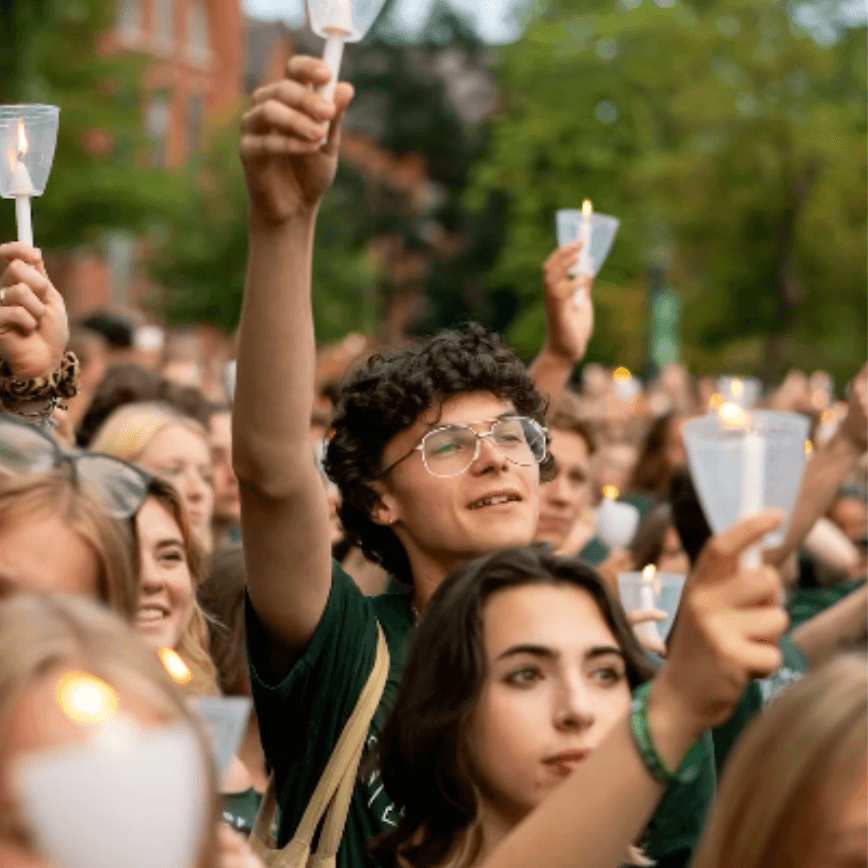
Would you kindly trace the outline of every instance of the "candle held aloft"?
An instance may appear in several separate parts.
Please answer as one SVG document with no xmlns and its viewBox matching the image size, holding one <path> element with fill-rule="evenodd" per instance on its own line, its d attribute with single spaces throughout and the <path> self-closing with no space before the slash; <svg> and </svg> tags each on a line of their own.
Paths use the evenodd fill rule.
<svg viewBox="0 0 868 868">
<path fill-rule="evenodd" d="M 584 200 L 582 208 L 582 215 L 580 236 L 582 243 L 578 271 L 580 275 L 593 276 L 592 259 L 591 261 L 590 251 L 592 231 L 592 223 L 593 207 L 590 200 Z"/>
<path fill-rule="evenodd" d="M 639 589 L 640 597 L 640 605 L 642 609 L 656 609 L 656 601 L 654 583 L 656 568 L 653 564 L 649 564 L 642 571 L 642 576 Z M 651 640 L 662 641 L 656 622 L 652 621 L 644 621 L 635 625 L 634 630 L 637 635 Z"/>
</svg>

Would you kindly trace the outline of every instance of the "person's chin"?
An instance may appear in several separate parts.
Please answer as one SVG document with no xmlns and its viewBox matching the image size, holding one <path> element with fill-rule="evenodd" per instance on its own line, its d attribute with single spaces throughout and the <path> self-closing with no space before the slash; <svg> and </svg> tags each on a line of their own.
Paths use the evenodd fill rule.
<svg viewBox="0 0 868 868">
<path fill-rule="evenodd" d="M 157 649 L 168 647 L 174 648 L 176 644 L 176 632 L 171 624 L 165 622 L 165 618 L 163 622 L 150 622 L 137 620 L 135 625 L 137 630 L 148 646 Z"/>
</svg>

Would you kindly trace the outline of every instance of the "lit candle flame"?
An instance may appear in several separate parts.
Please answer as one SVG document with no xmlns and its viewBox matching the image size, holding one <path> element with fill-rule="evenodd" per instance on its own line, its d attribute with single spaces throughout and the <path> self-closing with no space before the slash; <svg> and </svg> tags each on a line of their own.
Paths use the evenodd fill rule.
<svg viewBox="0 0 868 868">
<path fill-rule="evenodd" d="M 626 367 L 620 366 L 614 370 L 612 375 L 614 380 L 620 382 L 625 382 L 632 379 L 632 374 Z"/>
<path fill-rule="evenodd" d="M 655 576 L 656 570 L 656 566 L 653 564 L 648 564 L 643 568 L 642 573 L 642 581 L 648 583 L 653 582 Z"/>
<path fill-rule="evenodd" d="M 810 455 L 813 451 L 813 445 L 811 439 L 805 439 L 804 450 L 805 455 Z"/>
<path fill-rule="evenodd" d="M 749 416 L 736 404 L 731 402 L 721 403 L 717 411 L 720 418 L 727 428 L 736 429 L 747 429 L 749 422 Z"/>
<path fill-rule="evenodd" d="M 24 125 L 22 119 L 19 118 L 17 130 L 18 132 L 18 157 L 20 158 L 27 154 L 29 149 L 29 145 Z"/>
<path fill-rule="evenodd" d="M 619 489 L 613 485 L 607 485 L 603 487 L 602 492 L 605 497 L 612 500 L 616 500 L 619 495 Z"/>
<path fill-rule="evenodd" d="M 192 678 L 192 673 L 187 665 L 173 649 L 165 647 L 158 650 L 158 654 L 163 665 L 166 670 L 176 683 L 181 684 L 186 684 L 190 682 Z"/>
<path fill-rule="evenodd" d="M 583 216 L 589 217 L 593 212 L 593 208 L 592 204 L 590 200 L 587 199 L 583 201 L 582 210 Z"/>
<path fill-rule="evenodd" d="M 118 705 L 117 693 L 104 681 L 89 673 L 81 671 L 74 671 L 64 675 L 59 679 L 55 688 L 55 696 L 61 708 L 68 718 L 79 723 L 90 724 L 103 722 L 113 715 Z"/>
</svg>

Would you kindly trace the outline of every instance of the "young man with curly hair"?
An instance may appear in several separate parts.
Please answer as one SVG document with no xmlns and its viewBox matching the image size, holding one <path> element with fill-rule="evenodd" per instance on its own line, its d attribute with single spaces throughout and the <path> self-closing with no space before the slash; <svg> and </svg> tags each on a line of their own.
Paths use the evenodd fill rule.
<svg viewBox="0 0 868 868">
<path fill-rule="evenodd" d="M 278 842 L 283 846 L 292 834 L 373 664 L 379 620 L 392 657 L 388 680 L 371 732 L 370 747 L 393 700 L 402 669 L 404 646 L 418 616 L 448 572 L 471 558 L 503 547 L 530 544 L 538 521 L 540 480 L 552 470 L 544 427 L 545 400 L 533 380 L 555 391 L 583 353 L 591 329 L 592 305 L 574 306 L 575 283 L 565 276 L 578 247 L 558 250 L 547 260 L 545 285 L 550 334 L 532 375 L 500 339 L 479 327 L 438 335 L 397 354 L 372 358 L 350 377 L 337 410 L 325 466 L 342 493 L 341 521 L 350 539 L 398 580 L 393 592 L 366 598 L 331 557 L 327 500 L 309 448 L 308 425 L 314 398 L 315 345 L 310 287 L 313 235 L 320 198 L 335 177 L 340 118 L 352 98 L 352 86 L 339 82 L 331 102 L 312 89 L 328 81 L 329 70 L 319 59 L 293 57 L 283 80 L 259 89 L 242 124 L 241 155 L 250 196 L 250 252 L 239 340 L 237 388 L 234 409 L 234 463 L 240 486 L 248 591 L 247 636 L 252 685 L 266 758 L 274 773 L 280 808 Z M 357 785 L 339 855 L 340 868 L 369 864 L 364 842 L 396 822 L 396 812 L 374 772 Z"/>
</svg>

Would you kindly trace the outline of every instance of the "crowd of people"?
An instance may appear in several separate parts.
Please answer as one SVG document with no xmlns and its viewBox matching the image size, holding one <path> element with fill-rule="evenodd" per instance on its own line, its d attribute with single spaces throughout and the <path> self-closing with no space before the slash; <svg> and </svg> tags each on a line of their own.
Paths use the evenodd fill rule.
<svg viewBox="0 0 868 868">
<path fill-rule="evenodd" d="M 838 397 L 828 375 L 795 373 L 761 390 L 757 405 L 809 418 L 806 464 L 791 515 L 764 508 L 713 534 L 688 466 L 683 426 L 729 400 L 732 386 L 670 364 L 646 384 L 626 370 L 582 363 L 593 328 L 593 281 L 573 274 L 581 242 L 556 249 L 541 267 L 548 333 L 536 359 L 528 366 L 496 335 L 476 325 L 384 348 L 353 335 L 342 344 L 339 365 L 316 346 L 311 296 L 311 264 L 318 207 L 336 172 L 341 118 L 354 92 L 340 82 L 329 100 L 315 90 L 330 78 L 324 62 L 298 55 L 282 80 L 258 89 L 242 124 L 240 150 L 250 196 L 248 272 L 232 377 L 205 376 L 206 360 L 154 352 L 154 329 L 106 312 L 72 324 L 37 250 L 17 242 L 0 246 L 0 822 L 0 868 L 148 865 L 152 868 L 283 868 L 319 864 L 351 868 L 606 868 L 653 864 L 667 868 L 846 868 L 868 864 L 868 506 L 868 364 Z M 618 576 L 650 568 L 686 578 L 669 634 L 640 629 L 666 618 L 657 608 L 625 609 Z M 203 697 L 248 697 L 253 707 L 223 768 L 196 702 Z M 637 521 L 626 539 L 614 540 L 599 519 L 608 501 L 630 506 Z M 777 528 L 783 535 L 755 566 L 743 555 Z"/>
</svg>

